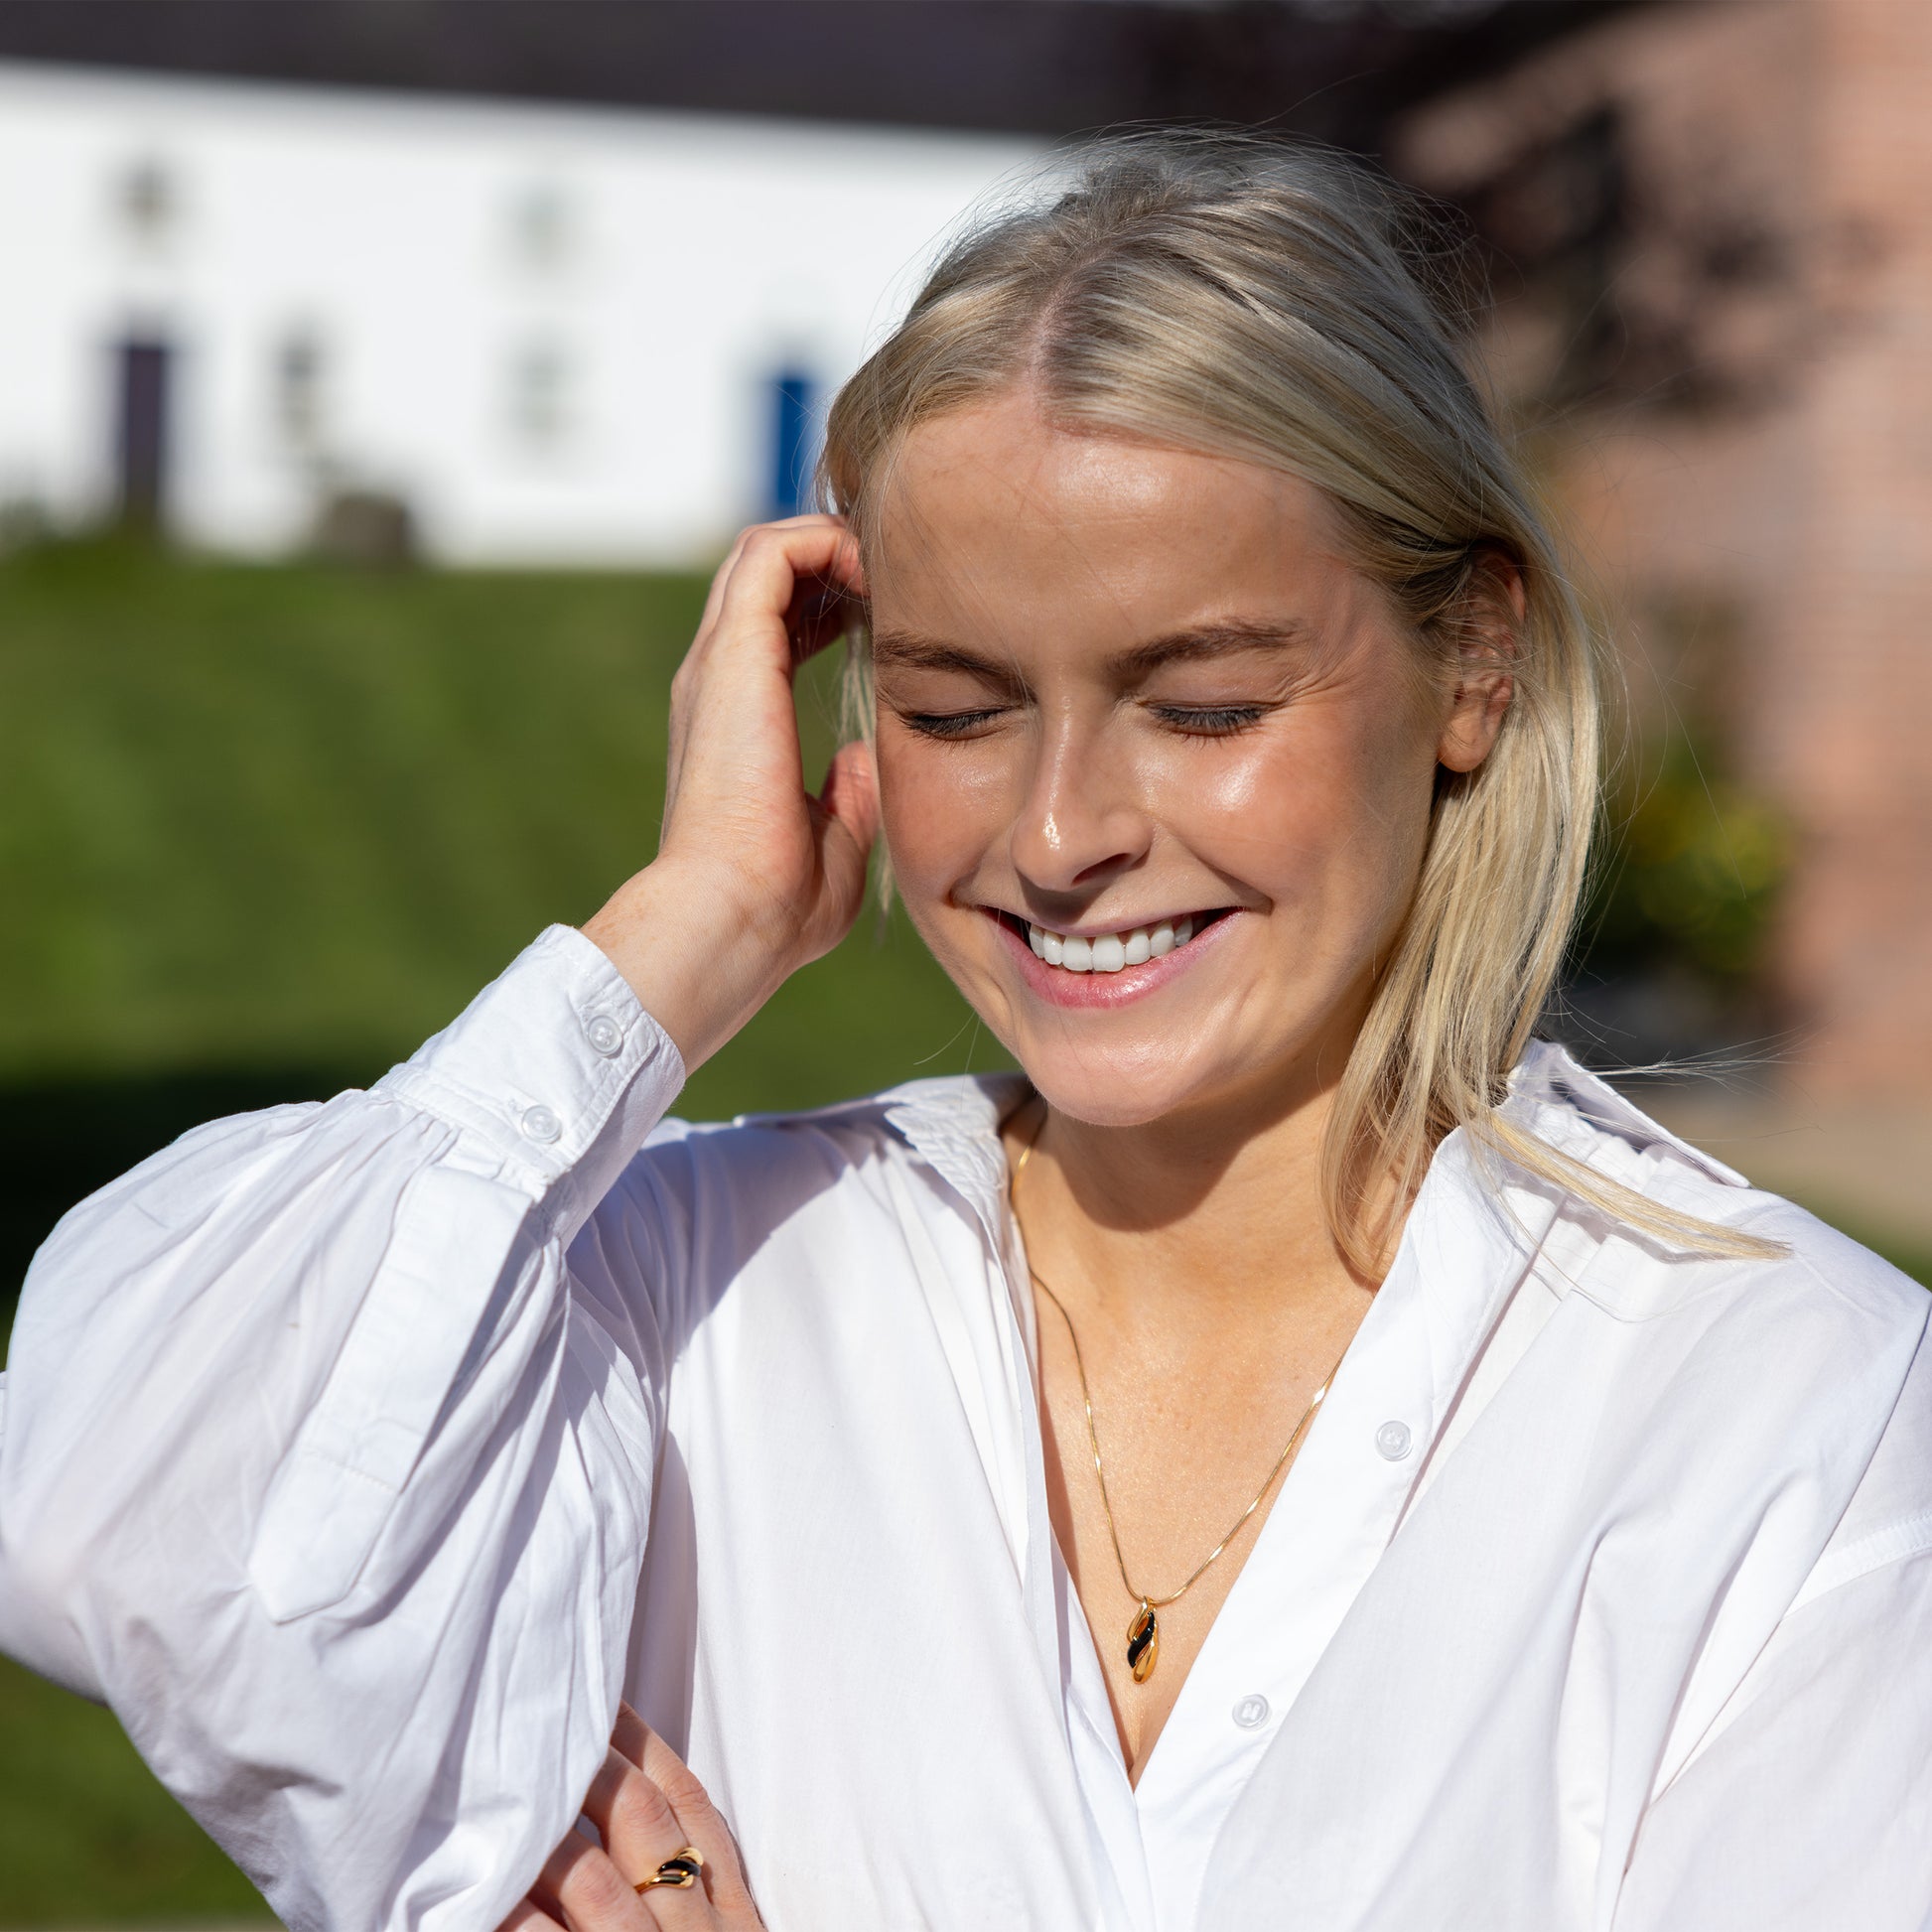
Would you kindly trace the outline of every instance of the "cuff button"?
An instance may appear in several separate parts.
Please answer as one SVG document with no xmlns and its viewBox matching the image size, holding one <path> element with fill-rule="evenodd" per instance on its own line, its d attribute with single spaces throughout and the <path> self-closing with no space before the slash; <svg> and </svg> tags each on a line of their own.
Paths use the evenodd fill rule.
<svg viewBox="0 0 1932 1932">
<path fill-rule="evenodd" d="M 520 1118 L 520 1130 L 526 1138 L 538 1144 L 550 1144 L 558 1140 L 562 1132 L 562 1123 L 558 1115 L 549 1107 L 539 1104 L 524 1110 Z"/>
<path fill-rule="evenodd" d="M 585 1034 L 589 1043 L 601 1055 L 608 1058 L 616 1056 L 621 1050 L 623 1042 L 622 1030 L 617 1021 L 609 1014 L 597 1014 L 585 1023 Z"/>
</svg>

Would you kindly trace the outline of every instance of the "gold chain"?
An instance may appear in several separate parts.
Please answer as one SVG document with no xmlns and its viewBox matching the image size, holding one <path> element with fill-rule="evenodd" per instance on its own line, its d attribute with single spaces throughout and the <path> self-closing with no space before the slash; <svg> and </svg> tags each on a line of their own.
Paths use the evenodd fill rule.
<svg viewBox="0 0 1932 1932">
<path fill-rule="evenodd" d="M 1259 1490 L 1218 1544 L 1177 1589 L 1164 1596 L 1151 1596 L 1137 1589 L 1130 1580 L 1107 1487 L 1088 1380 L 1076 1329 L 1058 1296 L 1029 1263 L 1031 1280 L 1050 1301 L 1066 1324 L 1081 1387 L 1088 1438 L 1100 1495 L 1122 1584 L 1129 1595 L 1148 1610 L 1162 1609 L 1180 1599 L 1223 1553 L 1253 1515 L 1293 1455 L 1332 1384 L 1346 1349 L 1314 1392 Z M 1009 1186 L 1009 1201 L 1017 1213 L 1017 1186 L 1038 1137 L 1021 1151 Z"/>
</svg>

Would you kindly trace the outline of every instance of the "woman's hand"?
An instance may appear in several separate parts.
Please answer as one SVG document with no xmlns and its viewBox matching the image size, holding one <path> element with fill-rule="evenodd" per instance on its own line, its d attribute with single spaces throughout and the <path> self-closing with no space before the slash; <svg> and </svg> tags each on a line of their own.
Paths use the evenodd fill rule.
<svg viewBox="0 0 1932 1932">
<path fill-rule="evenodd" d="M 794 970 L 830 950 L 850 927 L 863 901 L 867 861 L 878 822 L 872 760 L 863 744 L 843 747 L 817 799 L 806 793 L 790 683 L 795 666 L 842 631 L 850 599 L 862 592 L 857 546 L 839 518 L 816 515 L 754 528 L 743 534 L 715 579 L 696 639 L 672 684 L 666 806 L 658 859 L 624 886 L 584 929 L 611 957 L 693 1068 L 723 1044 Z"/>
<path fill-rule="evenodd" d="M 505 1920 L 498 1932 L 762 1932 L 729 1829 L 694 1775 L 627 1705 L 621 1706 L 610 1752 L 583 1808 L 603 1839 L 603 1850 L 574 1830 L 551 1857 L 533 1890 Z M 659 1885 L 639 1894 L 634 1885 L 687 1846 L 696 1848 L 705 1860 L 699 1882 L 687 1889 Z"/>
</svg>

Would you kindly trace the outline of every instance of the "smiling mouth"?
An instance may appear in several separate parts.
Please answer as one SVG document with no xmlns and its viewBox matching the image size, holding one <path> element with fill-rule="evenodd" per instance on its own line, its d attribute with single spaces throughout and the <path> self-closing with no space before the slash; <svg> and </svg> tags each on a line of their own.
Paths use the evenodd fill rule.
<svg viewBox="0 0 1932 1932">
<path fill-rule="evenodd" d="M 1035 924 L 1004 911 L 997 913 L 1002 922 L 1025 939 L 1036 957 L 1049 966 L 1077 974 L 1096 973 L 1111 974 L 1164 957 L 1185 945 L 1230 909 L 1225 907 L 1091 936 L 1069 935 Z"/>
</svg>

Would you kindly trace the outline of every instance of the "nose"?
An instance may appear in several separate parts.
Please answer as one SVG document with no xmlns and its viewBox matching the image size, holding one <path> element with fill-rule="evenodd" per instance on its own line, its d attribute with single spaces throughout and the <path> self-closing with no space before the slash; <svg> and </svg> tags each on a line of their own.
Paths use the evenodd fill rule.
<svg viewBox="0 0 1932 1932">
<path fill-rule="evenodd" d="M 1096 888 L 1145 860 L 1153 830 L 1128 760 L 1108 745 L 1105 731 L 1067 718 L 1048 728 L 1040 739 L 1028 789 L 1011 831 L 1010 854 L 1021 878 L 1043 894 L 1066 895 Z"/>
</svg>

